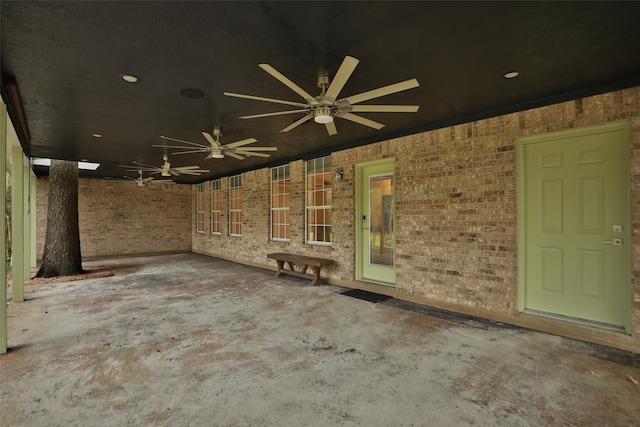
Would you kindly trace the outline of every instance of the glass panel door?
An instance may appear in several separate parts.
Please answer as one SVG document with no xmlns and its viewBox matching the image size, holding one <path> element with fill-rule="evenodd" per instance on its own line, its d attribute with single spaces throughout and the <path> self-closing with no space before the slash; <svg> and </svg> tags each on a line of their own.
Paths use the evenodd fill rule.
<svg viewBox="0 0 640 427">
<path fill-rule="evenodd" d="M 356 232 L 357 247 L 356 252 L 356 279 L 391 286 L 395 286 L 395 232 L 394 209 L 394 159 L 385 159 L 356 166 L 357 211 Z"/>
<path fill-rule="evenodd" d="M 394 267 L 394 245 L 395 241 L 393 223 L 393 175 L 369 176 L 369 202 L 368 211 L 369 225 L 368 229 L 369 249 L 369 263 L 375 265 Z"/>
</svg>

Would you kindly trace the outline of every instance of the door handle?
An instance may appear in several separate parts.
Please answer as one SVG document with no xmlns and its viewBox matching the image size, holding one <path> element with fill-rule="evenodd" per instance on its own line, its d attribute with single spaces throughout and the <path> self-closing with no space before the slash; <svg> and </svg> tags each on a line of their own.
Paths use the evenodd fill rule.
<svg viewBox="0 0 640 427">
<path fill-rule="evenodd" d="M 611 239 L 613 240 L 603 241 L 604 244 L 610 244 L 616 246 L 622 246 L 622 239 Z"/>
</svg>

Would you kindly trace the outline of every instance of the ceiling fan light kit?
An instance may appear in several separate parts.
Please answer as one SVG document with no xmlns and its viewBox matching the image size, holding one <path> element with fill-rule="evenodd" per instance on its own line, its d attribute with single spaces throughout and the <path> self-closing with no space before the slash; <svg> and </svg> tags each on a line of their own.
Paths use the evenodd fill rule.
<svg viewBox="0 0 640 427">
<path fill-rule="evenodd" d="M 332 111 L 330 106 L 322 106 L 317 108 L 314 112 L 314 122 L 321 124 L 325 124 L 329 123 L 333 121 Z"/>
<path fill-rule="evenodd" d="M 378 130 L 386 125 L 352 113 L 381 112 L 397 112 L 402 113 L 418 111 L 419 105 L 353 105 L 359 103 L 417 87 L 419 86 L 417 79 L 411 79 L 337 100 L 338 96 L 358 64 L 359 60 L 350 56 L 346 56 L 331 82 L 327 73 L 321 73 L 318 78 L 317 85 L 321 90 L 321 94 L 316 97 L 312 96 L 269 64 L 258 64 L 261 68 L 304 99 L 306 103 L 248 95 L 231 92 L 223 92 L 227 96 L 294 106 L 300 108 L 296 110 L 281 111 L 245 116 L 241 116 L 242 119 L 248 119 L 299 113 L 304 113 L 305 116 L 280 131 L 287 132 L 313 118 L 314 122 L 325 125 L 327 131 L 330 136 L 337 134 L 337 130 L 334 123 L 334 117 L 339 117 Z"/>
<path fill-rule="evenodd" d="M 218 150 L 213 150 L 210 156 L 211 158 L 220 159 L 224 158 L 224 156 L 221 151 L 220 149 L 216 149 Z"/>
</svg>

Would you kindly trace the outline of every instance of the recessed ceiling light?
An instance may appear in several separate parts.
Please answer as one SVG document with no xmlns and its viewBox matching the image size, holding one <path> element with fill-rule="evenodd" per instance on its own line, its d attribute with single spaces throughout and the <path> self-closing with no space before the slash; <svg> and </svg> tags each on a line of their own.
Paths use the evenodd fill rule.
<svg viewBox="0 0 640 427">
<path fill-rule="evenodd" d="M 134 83 L 138 82 L 139 78 L 133 75 L 125 74 L 121 75 L 121 77 L 123 80 L 129 83 Z"/>
<path fill-rule="evenodd" d="M 203 98 L 206 94 L 202 91 L 197 89 L 191 88 L 186 88 L 182 90 L 181 89 L 180 94 L 183 96 L 188 98 L 195 99 Z"/>
<path fill-rule="evenodd" d="M 512 79 L 519 76 L 519 72 L 515 71 L 511 71 L 513 72 L 509 72 L 505 74 L 504 73 L 504 78 L 508 79 Z"/>
<path fill-rule="evenodd" d="M 93 133 L 92 136 L 96 138 L 102 138 L 103 135 L 98 133 Z"/>
</svg>

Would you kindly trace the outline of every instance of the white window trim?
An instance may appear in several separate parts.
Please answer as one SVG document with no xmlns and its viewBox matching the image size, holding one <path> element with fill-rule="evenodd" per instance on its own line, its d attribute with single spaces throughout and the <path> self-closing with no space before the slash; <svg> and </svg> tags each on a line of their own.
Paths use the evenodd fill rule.
<svg viewBox="0 0 640 427">
<path fill-rule="evenodd" d="M 306 206 L 305 219 L 306 224 L 305 231 L 305 240 L 308 236 L 309 220 L 309 212 L 312 210 L 331 210 L 333 206 L 327 205 L 322 206 L 311 206 L 313 207 Z M 331 246 L 332 242 L 319 241 L 311 240 L 306 240 L 305 243 L 309 245 L 324 246 Z M 332 228 L 333 224 L 327 225 Z"/>
<path fill-rule="evenodd" d="M 273 236 L 273 232 L 274 220 L 273 215 L 275 211 L 281 212 L 282 211 L 290 211 L 290 202 L 288 207 L 280 208 L 273 208 L 273 183 L 288 180 L 291 185 L 291 178 L 289 174 L 290 170 L 289 165 L 284 165 L 277 167 L 271 168 L 271 178 L 270 182 L 271 186 L 270 195 L 270 240 L 278 242 L 290 242 L 290 238 L 282 238 Z M 284 166 L 286 166 L 287 172 L 287 178 L 273 181 L 273 169 L 281 168 Z M 291 231 L 291 226 L 289 223 L 289 235 Z"/>
<path fill-rule="evenodd" d="M 242 208 L 238 209 L 233 209 L 232 197 L 233 191 L 231 190 L 237 189 L 241 189 L 242 187 L 241 179 L 241 175 L 235 175 L 230 177 L 229 184 L 229 237 L 241 237 L 243 233 L 232 233 L 233 228 L 232 225 L 233 212 L 240 212 L 240 216 L 242 217 Z M 232 187 L 232 183 L 237 176 L 240 182 L 239 186 Z M 240 228 L 242 229 L 242 218 L 240 224 Z M 242 207 L 242 198 L 240 198 L 240 203 Z"/>
<path fill-rule="evenodd" d="M 216 235 L 222 235 L 222 226 L 221 228 L 222 220 L 222 209 L 215 210 L 213 209 L 214 197 L 214 193 L 218 193 L 220 197 L 220 201 L 222 201 L 222 192 L 221 179 L 218 179 L 211 182 L 211 234 Z M 220 227 L 220 231 L 214 231 L 214 219 L 216 213 L 218 214 Z"/>
<path fill-rule="evenodd" d="M 316 159 L 311 159 L 305 162 L 305 217 L 304 240 L 305 244 L 309 245 L 318 246 L 332 246 L 332 242 L 318 241 L 312 240 L 308 240 L 309 220 L 309 212 L 312 210 L 332 210 L 332 205 L 308 206 L 309 181 L 308 162 L 318 160 L 319 158 Z M 327 157 L 331 160 L 331 156 L 323 156 Z M 331 169 L 331 165 L 329 165 L 329 172 Z M 333 224 L 328 225 L 332 228 Z M 332 192 L 333 194 L 333 188 L 331 188 Z"/>
<path fill-rule="evenodd" d="M 196 185 L 196 234 L 205 234 L 206 232 L 204 225 L 205 210 L 204 209 L 205 201 L 204 203 L 205 183 L 200 183 Z M 202 194 L 202 206 L 200 206 L 201 194 Z M 200 216 L 202 216 L 202 221 L 200 220 Z"/>
</svg>

